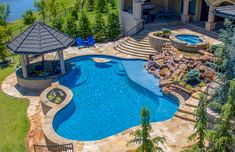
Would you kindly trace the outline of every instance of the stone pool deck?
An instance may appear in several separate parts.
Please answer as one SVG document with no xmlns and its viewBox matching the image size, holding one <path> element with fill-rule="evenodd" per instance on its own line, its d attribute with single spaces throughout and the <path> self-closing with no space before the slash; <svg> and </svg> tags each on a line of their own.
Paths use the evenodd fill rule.
<svg viewBox="0 0 235 152">
<path fill-rule="evenodd" d="M 2 84 L 2 89 L 6 94 L 20 98 L 25 98 L 29 100 L 30 104 L 27 112 L 30 123 L 30 129 L 27 135 L 27 146 L 29 151 L 32 152 L 34 151 L 33 146 L 34 144 L 41 145 L 45 145 L 46 143 L 43 131 L 42 130 L 43 113 L 41 107 L 39 96 L 40 93 L 27 90 L 19 87 L 16 83 L 16 75 L 13 73 L 4 80 Z M 180 151 L 188 146 L 187 137 L 192 134 L 194 125 L 194 123 L 187 121 L 181 119 L 174 116 L 172 119 L 162 122 L 152 124 L 153 130 L 152 135 L 157 135 L 162 136 L 166 138 L 166 144 L 162 146 L 165 151 L 170 152 L 175 152 Z M 127 147 L 126 144 L 132 138 L 128 135 L 131 131 L 136 129 L 138 127 L 135 127 L 128 130 L 118 134 L 96 142 L 75 142 L 74 145 L 75 151 L 80 152 L 118 152 L 133 151 L 137 147 L 133 144 Z M 98 54 L 115 56 L 123 58 L 136 58 L 129 55 L 123 54 L 114 50 L 115 49 L 109 49 L 112 47 L 112 43 L 108 43 L 99 45 L 95 48 L 86 49 L 69 48 L 65 50 L 65 57 L 66 59 L 74 57 L 81 55 Z M 54 54 L 50 54 L 45 57 L 48 58 L 53 58 Z"/>
</svg>

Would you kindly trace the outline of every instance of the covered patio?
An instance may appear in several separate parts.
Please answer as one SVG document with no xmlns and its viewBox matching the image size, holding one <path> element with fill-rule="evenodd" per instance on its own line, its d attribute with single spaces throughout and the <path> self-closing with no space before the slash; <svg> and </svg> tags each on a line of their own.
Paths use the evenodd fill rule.
<svg viewBox="0 0 235 152">
<path fill-rule="evenodd" d="M 73 38 L 59 31 L 52 28 L 40 21 L 38 21 L 33 24 L 27 29 L 18 36 L 13 39 L 12 41 L 7 44 L 8 49 L 15 54 L 20 55 L 20 59 L 21 67 L 16 72 L 18 85 L 29 89 L 38 90 L 42 90 L 49 86 L 53 79 L 57 78 L 57 77 L 66 73 L 66 68 L 64 60 L 63 50 L 73 44 L 74 40 Z M 48 53 L 56 53 L 54 60 L 50 61 L 44 59 L 44 55 Z M 39 61 L 39 56 L 41 58 Z"/>
</svg>

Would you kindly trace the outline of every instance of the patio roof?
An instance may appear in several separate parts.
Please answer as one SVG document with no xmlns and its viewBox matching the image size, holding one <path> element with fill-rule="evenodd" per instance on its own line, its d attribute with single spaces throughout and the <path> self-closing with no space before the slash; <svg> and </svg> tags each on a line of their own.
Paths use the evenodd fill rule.
<svg viewBox="0 0 235 152">
<path fill-rule="evenodd" d="M 71 45 L 74 41 L 74 39 L 66 34 L 63 33 L 57 30 L 50 27 L 44 23 L 40 21 L 37 21 L 28 28 L 18 36 L 13 39 L 12 41 L 7 44 L 7 47 L 15 54 L 43 54 L 62 50 L 66 48 Z"/>
<path fill-rule="evenodd" d="M 235 5 L 231 5 L 229 6 L 225 6 L 217 7 L 215 10 L 215 14 L 220 17 L 227 18 L 234 20 L 235 20 Z"/>
</svg>

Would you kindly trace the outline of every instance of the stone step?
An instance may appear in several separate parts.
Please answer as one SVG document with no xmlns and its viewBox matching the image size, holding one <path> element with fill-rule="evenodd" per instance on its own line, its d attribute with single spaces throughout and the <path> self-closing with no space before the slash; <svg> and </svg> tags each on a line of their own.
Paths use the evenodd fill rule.
<svg viewBox="0 0 235 152">
<path fill-rule="evenodd" d="M 151 45 L 146 46 L 148 45 L 143 45 L 136 43 L 134 43 L 130 41 L 126 41 L 121 44 L 125 44 L 132 47 L 143 49 L 153 51 L 154 49 L 149 46 Z"/>
<path fill-rule="evenodd" d="M 180 112 L 177 112 L 175 115 L 175 116 L 184 120 L 191 121 L 192 122 L 196 122 L 196 117 L 192 115 Z"/>
<path fill-rule="evenodd" d="M 179 109 L 177 110 L 180 112 L 192 115 L 195 115 L 196 109 L 197 108 L 186 106 L 188 105 L 180 105 Z"/>
<path fill-rule="evenodd" d="M 146 59 L 150 56 L 148 55 L 135 52 L 134 53 L 129 51 L 124 50 L 118 47 L 114 48 L 118 51 L 123 53 L 126 54 L 138 57 Z"/>
<path fill-rule="evenodd" d="M 191 97 L 185 102 L 185 106 L 186 104 L 187 106 L 197 108 L 199 104 L 199 100 L 192 97 Z"/>
<path fill-rule="evenodd" d="M 142 41 L 137 41 L 132 39 L 128 39 L 127 42 L 130 44 L 143 47 L 147 47 L 151 48 L 150 44 L 148 43 L 149 44 L 143 43 L 140 42 Z"/>
<path fill-rule="evenodd" d="M 134 50 L 140 52 L 138 51 L 143 52 L 152 53 L 156 53 L 152 48 L 148 48 L 136 46 L 129 45 L 129 43 L 127 42 L 125 42 L 121 44 L 120 45 L 128 49 Z"/>
<path fill-rule="evenodd" d="M 120 45 L 116 47 L 122 50 L 134 53 L 146 55 L 151 55 L 155 53 L 156 52 L 151 51 L 150 53 L 150 51 L 146 51 L 134 48 L 131 48 L 124 45 Z"/>
<path fill-rule="evenodd" d="M 133 38 L 128 38 L 128 41 L 132 41 L 130 42 L 144 46 L 150 46 L 149 40 L 147 41 L 137 40 Z"/>
</svg>

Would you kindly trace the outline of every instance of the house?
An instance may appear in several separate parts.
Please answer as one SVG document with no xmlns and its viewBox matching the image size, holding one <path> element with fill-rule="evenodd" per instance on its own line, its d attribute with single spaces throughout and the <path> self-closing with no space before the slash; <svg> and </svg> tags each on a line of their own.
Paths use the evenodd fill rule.
<svg viewBox="0 0 235 152">
<path fill-rule="evenodd" d="M 153 22 L 157 23 L 161 21 L 160 17 L 163 17 L 163 19 L 169 18 L 168 23 L 172 18 L 172 17 L 176 18 L 184 24 L 192 22 L 198 23 L 197 22 L 203 23 L 205 29 L 209 31 L 215 30 L 216 24 L 223 20 L 225 18 L 229 18 L 233 20 L 235 19 L 235 0 L 120 0 L 120 21 L 121 19 L 122 32 L 126 32 L 132 30 L 131 34 L 138 32 L 140 28 L 142 28 L 143 24 L 150 23 L 148 22 Z"/>
</svg>

